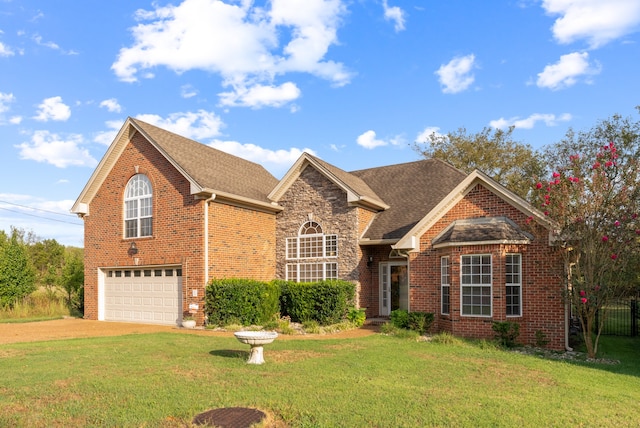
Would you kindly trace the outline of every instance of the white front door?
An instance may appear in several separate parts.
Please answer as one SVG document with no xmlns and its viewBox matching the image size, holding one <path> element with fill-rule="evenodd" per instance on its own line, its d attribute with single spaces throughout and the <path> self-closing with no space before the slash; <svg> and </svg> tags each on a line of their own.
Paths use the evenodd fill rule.
<svg viewBox="0 0 640 428">
<path fill-rule="evenodd" d="M 387 262 L 380 264 L 380 276 L 379 280 L 380 286 L 380 315 L 385 316 L 390 315 L 391 311 L 398 309 L 409 310 L 409 293 L 408 268 L 406 262 Z"/>
</svg>

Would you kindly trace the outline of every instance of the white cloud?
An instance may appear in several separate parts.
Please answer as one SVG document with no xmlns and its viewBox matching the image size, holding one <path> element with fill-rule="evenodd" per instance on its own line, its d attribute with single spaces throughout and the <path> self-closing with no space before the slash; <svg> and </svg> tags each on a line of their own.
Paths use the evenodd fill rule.
<svg viewBox="0 0 640 428">
<path fill-rule="evenodd" d="M 122 109 L 120 105 L 117 100 L 118 99 L 112 98 L 104 100 L 100 103 L 100 107 L 102 107 L 106 108 L 109 112 L 113 112 L 120 113 Z"/>
<path fill-rule="evenodd" d="M 222 106 L 245 106 L 255 108 L 260 108 L 265 106 L 276 107 L 282 106 L 296 99 L 300 96 L 300 90 L 293 82 L 287 82 L 279 86 L 265 85 L 257 84 L 248 88 L 244 87 L 235 87 L 233 92 L 224 92 L 219 94 Z"/>
<path fill-rule="evenodd" d="M 15 96 L 11 93 L 0 93 L 0 125 L 6 124 L 7 122 L 11 124 L 19 124 L 22 120 L 22 116 L 13 116 L 5 120 L 4 113 L 10 110 L 10 104 L 16 101 Z"/>
<path fill-rule="evenodd" d="M 106 126 L 110 130 L 98 132 L 94 138 L 93 141 L 103 145 L 109 146 L 115 139 L 119 131 L 122 126 L 123 122 L 122 120 L 114 120 L 105 122 Z"/>
<path fill-rule="evenodd" d="M 9 47 L 1 42 L 0 43 L 0 57 L 5 57 L 12 56 L 15 54 L 13 50 Z"/>
<path fill-rule="evenodd" d="M 443 65 L 435 72 L 439 77 L 439 81 L 443 88 L 443 93 L 458 93 L 467 89 L 474 82 L 475 78 L 472 71 L 476 66 L 475 61 L 475 55 L 471 54 L 466 56 L 453 58 L 449 63 Z"/>
<path fill-rule="evenodd" d="M 214 140 L 209 146 L 245 159 L 259 163 L 268 163 L 289 166 L 297 160 L 303 152 L 307 152 L 315 156 L 315 151 L 308 148 L 301 149 L 297 148 L 291 148 L 288 150 L 281 149 L 277 150 L 266 149 L 253 144 L 244 144 L 234 141 Z"/>
<path fill-rule="evenodd" d="M 45 131 L 35 131 L 29 143 L 24 143 L 14 146 L 20 150 L 20 158 L 22 159 L 48 163 L 60 168 L 65 168 L 69 166 L 80 166 L 95 167 L 98 162 L 89 154 L 88 150 L 81 148 L 82 140 L 82 136 L 75 134 L 70 135 L 64 140 L 56 134 Z"/>
<path fill-rule="evenodd" d="M 298 158 L 305 152 L 309 153 L 312 155 L 317 156 L 313 150 L 308 148 L 291 148 L 287 150 L 282 149 L 276 150 L 266 149 L 253 144 L 243 144 L 236 141 L 226 141 L 217 139 L 209 144 L 209 146 L 253 162 L 259 163 L 272 173 L 276 177 L 283 175 Z"/>
<path fill-rule="evenodd" d="M 431 136 L 433 135 L 438 136 L 443 136 L 438 131 L 441 129 L 438 127 L 427 127 L 416 136 L 415 141 L 417 143 L 426 143 L 431 142 Z"/>
<path fill-rule="evenodd" d="M 554 24 L 552 30 L 554 36 L 559 43 L 566 44 L 581 40 L 586 40 L 591 48 L 595 49 L 623 36 L 637 31 L 640 27 L 640 2 L 636 0 L 543 0 L 542 6 L 548 14 L 553 16 L 560 15 Z"/>
<path fill-rule="evenodd" d="M 219 136 L 224 125 L 223 121 L 214 113 L 203 110 L 199 110 L 196 112 L 182 112 L 172 113 L 166 118 L 152 114 L 144 114 L 136 116 L 139 119 L 182 136 L 198 141 Z"/>
<path fill-rule="evenodd" d="M 190 85 L 188 83 L 187 85 L 183 85 L 181 88 L 181 97 L 187 99 L 191 98 L 197 95 L 198 93 L 199 92 Z"/>
<path fill-rule="evenodd" d="M 496 120 L 492 120 L 489 124 L 491 127 L 499 129 L 505 129 L 511 126 L 522 129 L 532 129 L 538 122 L 542 122 L 547 126 L 556 126 L 561 122 L 566 122 L 572 120 L 572 114 L 567 113 L 557 116 L 554 114 L 547 114 L 535 113 L 526 118 L 514 117 L 508 119 L 502 118 Z"/>
<path fill-rule="evenodd" d="M 563 55 L 557 63 L 546 66 L 542 72 L 538 74 L 538 78 L 536 82 L 537 86 L 557 90 L 566 88 L 572 86 L 578 82 L 580 77 L 584 78 L 585 82 L 590 83 L 590 76 L 600 73 L 600 67 L 597 63 L 594 65 L 589 64 L 589 54 L 586 52 L 581 53 L 575 52 L 569 54 Z"/>
<path fill-rule="evenodd" d="M 122 81 L 134 82 L 146 73 L 149 78 L 154 75 L 148 71 L 158 66 L 164 66 L 178 73 L 195 69 L 218 73 L 222 76 L 224 86 L 240 92 L 234 96 L 225 91 L 222 95 L 228 103 L 230 99 L 240 100 L 256 86 L 263 97 L 274 96 L 274 100 L 260 99 L 261 105 L 283 105 L 283 89 L 286 84 L 278 86 L 274 82 L 277 76 L 292 72 L 309 73 L 330 81 L 337 86 L 348 84 L 352 74 L 340 63 L 325 59 L 329 48 L 338 43 L 337 30 L 347 9 L 340 0 L 274 0 L 268 3 L 269 9 L 256 6 L 251 1 L 227 2 L 220 0 L 185 0 L 177 6 L 157 6 L 151 11 L 138 10 L 136 14 L 139 24 L 131 29 L 134 40 L 132 46 L 121 49 L 111 68 Z M 284 99 L 289 100 L 294 93 L 288 90 Z M 281 90 L 262 91 L 265 88 L 281 88 Z M 252 105 L 239 100 L 237 105 Z M 287 40 L 287 44 L 281 47 L 281 40 Z"/>
<path fill-rule="evenodd" d="M 357 137 L 357 144 L 367 149 L 373 149 L 377 147 L 385 146 L 389 144 L 389 142 L 376 138 L 376 134 L 373 130 L 369 130 Z"/>
<path fill-rule="evenodd" d="M 9 110 L 9 104 L 15 102 L 16 98 L 15 97 L 12 93 L 1 93 L 0 91 L 0 113 L 3 113 Z"/>
<path fill-rule="evenodd" d="M 59 51 L 64 54 L 67 55 L 75 55 L 79 54 L 76 51 L 70 50 L 69 51 L 61 48 L 57 43 L 50 41 L 43 41 L 43 37 L 37 34 L 32 37 L 32 38 L 35 42 L 37 45 L 45 47 L 50 49 Z"/>
<path fill-rule="evenodd" d="M 396 32 L 405 30 L 405 13 L 400 7 L 394 6 L 389 8 L 387 0 L 383 1 L 384 14 L 385 20 L 392 21 L 394 22 L 394 28 Z"/>
<path fill-rule="evenodd" d="M 50 120 L 59 121 L 67 121 L 71 115 L 70 107 L 62 102 L 62 98 L 59 96 L 49 98 L 45 99 L 38 107 L 38 112 L 34 119 L 45 122 Z"/>
</svg>

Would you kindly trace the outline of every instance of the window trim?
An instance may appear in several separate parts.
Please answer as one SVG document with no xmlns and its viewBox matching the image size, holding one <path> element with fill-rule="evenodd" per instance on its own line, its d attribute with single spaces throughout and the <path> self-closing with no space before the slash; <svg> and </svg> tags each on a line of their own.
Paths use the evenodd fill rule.
<svg viewBox="0 0 640 428">
<path fill-rule="evenodd" d="M 479 254 L 465 254 L 460 256 L 460 315 L 463 317 L 468 317 L 493 318 L 493 256 L 489 253 L 481 253 Z M 487 307 L 481 303 L 474 305 L 473 302 L 469 305 L 464 304 L 465 297 L 464 290 L 465 288 L 469 288 L 473 289 L 474 287 L 487 288 L 489 289 L 489 314 L 484 314 L 464 313 L 464 307 L 469 306 L 473 312 L 473 306 Z M 479 273 L 472 272 L 469 274 L 464 274 L 463 262 L 465 258 L 472 258 L 475 257 L 481 257 L 481 262 L 478 266 L 481 268 Z M 481 282 L 477 284 L 473 283 L 465 284 L 463 279 L 465 275 L 469 275 L 473 276 L 478 275 L 481 277 Z M 487 285 L 482 283 L 482 276 L 486 275 L 488 275 L 490 281 Z M 489 266 L 489 273 L 482 272 L 482 266 Z M 487 264 L 482 263 L 482 257 L 489 257 L 489 262 Z M 472 301 L 475 296 L 471 294 Z M 471 264 L 469 265 L 473 267 L 475 265 Z M 481 293 L 480 297 L 483 297 Z"/>
<path fill-rule="evenodd" d="M 523 278 L 522 269 L 522 253 L 506 253 L 505 258 L 505 311 L 506 317 L 511 318 L 517 318 L 523 316 L 523 297 L 522 276 Z M 519 299 L 518 304 L 519 314 L 507 314 L 507 287 L 517 287 L 519 290 L 518 297 Z M 510 273 L 507 273 L 507 266 L 509 265 L 506 258 L 510 256 L 518 256 L 518 261 L 517 265 L 519 269 L 518 275 L 519 279 L 519 283 L 511 283 L 507 282 L 507 277 Z"/>
<path fill-rule="evenodd" d="M 338 279 L 338 264 L 336 260 L 331 262 L 303 263 L 287 263 L 285 267 L 285 281 L 304 282 L 312 282 Z M 309 279 L 307 278 L 303 281 L 300 280 L 301 272 L 300 266 L 312 266 L 321 267 L 322 277 Z M 328 277 L 327 273 L 328 273 L 330 269 L 335 272 L 335 277 Z M 295 278 L 291 278 L 291 274 L 295 274 Z"/>
<path fill-rule="evenodd" d="M 451 315 L 451 280 L 450 282 L 451 274 L 451 265 L 449 256 L 440 256 L 440 266 L 441 298 L 441 305 L 440 309 L 442 315 Z M 447 290 L 447 301 L 446 305 L 449 309 L 445 312 L 445 287 Z M 446 259 L 446 264 L 444 263 Z"/>
<path fill-rule="evenodd" d="M 153 236 L 154 225 L 153 206 L 153 187 L 148 176 L 144 174 L 135 174 L 130 178 L 125 187 L 122 208 L 123 206 L 123 233 L 124 239 L 144 238 Z M 142 180 L 148 188 L 148 193 L 136 194 L 130 197 L 130 193 L 139 193 L 132 187 L 137 180 Z M 130 236 L 128 236 L 129 231 L 128 222 L 135 221 L 135 232 Z M 135 212 L 134 216 L 129 217 L 129 203 L 133 203 Z M 144 215 L 142 210 L 148 210 L 149 215 Z M 142 234 L 147 227 L 149 228 L 148 233 Z M 148 224 L 146 224 L 143 220 L 148 220 Z"/>
</svg>

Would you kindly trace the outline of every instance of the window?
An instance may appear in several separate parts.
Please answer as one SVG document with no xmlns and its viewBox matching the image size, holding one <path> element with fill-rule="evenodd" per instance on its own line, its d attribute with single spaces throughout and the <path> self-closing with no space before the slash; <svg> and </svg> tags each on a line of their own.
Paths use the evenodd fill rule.
<svg viewBox="0 0 640 428">
<path fill-rule="evenodd" d="M 450 271 L 449 256 L 445 257 L 441 257 L 441 314 L 450 314 Z"/>
<path fill-rule="evenodd" d="M 522 299 L 522 295 L 521 291 L 522 287 L 521 262 L 521 254 L 506 254 L 506 316 L 521 316 Z"/>
<path fill-rule="evenodd" d="M 287 238 L 286 243 L 287 247 L 286 251 L 287 259 L 332 258 L 337 256 L 337 235 L 324 235 L 321 227 L 317 222 L 309 221 L 304 224 L 300 229 L 297 237 Z"/>
<path fill-rule="evenodd" d="M 337 279 L 337 263 L 333 262 L 334 263 L 311 263 L 287 264 L 286 275 L 286 280 L 298 282 L 312 282 L 333 279 Z"/>
<path fill-rule="evenodd" d="M 337 263 L 319 259 L 328 259 L 337 258 L 338 254 L 338 240 L 337 235 L 325 235 L 320 224 L 314 221 L 307 221 L 300 228 L 296 237 L 290 237 L 286 239 L 286 259 L 292 261 L 301 260 L 318 259 L 315 261 L 302 262 L 294 263 L 296 262 L 288 263 L 286 267 L 286 279 L 299 282 L 309 282 L 330 279 L 338 279 L 338 274 Z"/>
<path fill-rule="evenodd" d="M 461 257 L 461 293 L 462 299 L 461 303 L 462 315 L 475 316 L 492 316 L 492 310 L 491 304 L 492 282 L 491 255 L 466 255 Z"/>
<path fill-rule="evenodd" d="M 138 174 L 133 176 L 127 185 L 125 192 L 124 206 L 125 216 L 125 238 L 152 236 L 152 190 L 150 181 L 144 174 Z"/>
</svg>

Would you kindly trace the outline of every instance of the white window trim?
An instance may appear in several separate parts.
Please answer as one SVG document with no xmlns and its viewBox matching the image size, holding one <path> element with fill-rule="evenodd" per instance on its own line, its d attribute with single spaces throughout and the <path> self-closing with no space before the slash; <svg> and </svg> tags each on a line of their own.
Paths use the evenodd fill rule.
<svg viewBox="0 0 640 428">
<path fill-rule="evenodd" d="M 441 302 L 440 309 L 442 315 L 450 315 L 451 311 L 451 280 L 450 282 L 451 274 L 451 265 L 449 256 L 442 256 L 440 259 L 440 268 L 441 288 L 440 286 L 441 294 Z M 448 286 L 449 294 L 449 311 L 444 313 L 444 288 Z M 443 263 L 444 260 L 446 260 L 447 264 L 446 266 L 448 270 L 447 274 L 448 282 L 446 285 L 443 281 L 444 278 L 443 269 L 444 268 Z"/>
<path fill-rule="evenodd" d="M 125 187 L 125 192 L 122 205 L 123 211 L 123 233 L 124 239 L 133 239 L 153 236 L 154 225 L 153 218 L 153 187 L 149 178 L 149 177 L 144 174 L 136 174 L 130 178 Z M 143 176 L 149 188 L 150 193 L 142 195 L 138 195 L 133 197 L 128 196 L 130 187 L 135 179 Z M 142 235 L 142 219 L 151 219 L 151 234 L 147 235 Z M 151 208 L 150 209 L 151 215 L 141 215 L 142 207 L 142 201 L 147 199 L 150 199 Z M 136 220 L 136 232 L 134 236 L 127 236 L 127 222 L 132 220 Z M 132 201 L 136 201 L 136 217 L 128 217 L 127 207 L 127 203 Z"/>
<path fill-rule="evenodd" d="M 493 256 L 489 253 L 482 253 L 480 254 L 465 254 L 460 256 L 460 317 L 483 318 L 493 318 Z M 489 256 L 490 260 L 489 265 L 491 270 L 490 274 L 491 280 L 491 284 L 463 284 L 462 278 L 463 276 L 462 261 L 464 257 L 472 257 L 474 256 L 478 256 L 480 257 Z M 484 287 L 489 287 L 490 291 L 490 312 L 488 315 L 478 314 L 464 314 L 463 309 L 463 302 L 464 298 L 463 293 L 463 287 L 473 287 L 475 286 Z"/>
<path fill-rule="evenodd" d="M 507 283 L 505 280 L 505 299 L 506 297 L 506 287 L 511 286 L 515 286 L 519 287 L 519 310 L 521 312 L 517 315 L 506 315 L 507 318 L 521 318 L 523 315 L 523 293 L 522 280 L 523 276 L 522 269 L 522 253 L 507 253 L 506 256 L 511 256 L 515 255 L 519 256 L 519 275 L 520 283 Z M 506 263 L 505 264 L 505 277 L 506 275 Z M 505 303 L 505 313 L 506 311 L 506 301 Z M 505 256 L 505 261 L 507 260 Z"/>
<path fill-rule="evenodd" d="M 314 279 L 304 282 L 323 281 L 328 279 L 330 280 L 339 278 L 338 265 L 337 261 L 330 262 L 306 263 L 287 263 L 285 267 L 285 280 L 290 281 L 300 282 L 300 267 L 304 265 L 313 265 L 322 266 L 322 278 Z M 335 278 L 327 278 L 327 265 L 335 265 Z M 289 266 L 296 266 L 296 278 L 290 278 L 289 271 Z"/>
<path fill-rule="evenodd" d="M 324 258 L 329 258 L 334 259 L 338 257 L 338 244 L 337 246 L 338 237 L 334 234 L 330 235 L 322 234 L 311 234 L 309 235 L 300 235 L 296 237 L 290 237 L 286 238 L 286 260 L 306 260 Z M 300 257 L 301 241 L 307 238 L 318 238 L 322 237 L 322 254 L 317 256 L 305 257 Z M 327 248 L 328 238 L 335 239 L 335 255 L 327 255 Z M 295 245 L 295 254 L 292 258 L 290 249 L 291 245 Z"/>
</svg>

